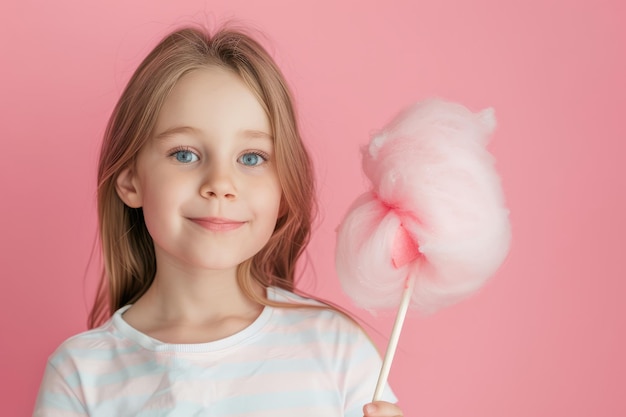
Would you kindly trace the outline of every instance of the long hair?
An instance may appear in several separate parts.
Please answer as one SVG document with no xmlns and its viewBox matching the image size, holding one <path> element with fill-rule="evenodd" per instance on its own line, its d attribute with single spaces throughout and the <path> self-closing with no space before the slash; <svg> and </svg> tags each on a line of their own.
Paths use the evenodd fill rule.
<svg viewBox="0 0 626 417">
<path fill-rule="evenodd" d="M 229 69 L 238 74 L 256 96 L 269 118 L 273 136 L 278 177 L 282 190 L 281 213 L 272 236 L 260 252 L 238 266 L 237 279 L 239 286 L 249 298 L 261 304 L 272 305 L 270 301 L 260 297 L 253 290 L 255 281 L 265 287 L 274 286 L 293 291 L 296 262 L 309 241 L 314 210 L 314 187 L 311 163 L 300 136 L 290 91 L 277 65 L 259 43 L 241 31 L 223 29 L 212 35 L 203 30 L 195 28 L 183 28 L 168 35 L 149 53 L 132 76 L 113 111 L 105 132 L 99 161 L 97 198 L 99 227 L 103 261 L 103 269 L 94 304 L 89 316 L 89 328 L 96 327 L 108 319 L 115 310 L 135 301 L 145 293 L 153 281 L 156 271 L 156 261 L 153 243 L 144 222 L 142 208 L 135 209 L 126 206 L 117 194 L 115 184 L 120 172 L 133 164 L 138 153 L 152 135 L 158 114 L 169 93 L 181 77 L 193 70 L 214 66 Z"/>
</svg>

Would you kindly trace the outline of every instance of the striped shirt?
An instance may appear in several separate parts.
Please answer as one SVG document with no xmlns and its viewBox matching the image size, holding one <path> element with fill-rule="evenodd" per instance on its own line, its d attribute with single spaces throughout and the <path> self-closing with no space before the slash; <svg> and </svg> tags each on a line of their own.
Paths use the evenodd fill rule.
<svg viewBox="0 0 626 417">
<path fill-rule="evenodd" d="M 215 342 L 196 344 L 166 344 L 139 332 L 124 321 L 122 314 L 129 306 L 119 310 L 101 327 L 82 333 L 65 341 L 49 359 L 35 408 L 34 417 L 81 416 L 108 417 L 136 416 L 147 417 L 176 416 L 220 417 L 230 416 L 305 417 L 362 416 L 362 406 L 371 401 L 381 363 L 378 352 L 359 326 L 336 311 L 305 308 L 293 309 L 266 307 L 255 321 L 243 331 Z M 311 303 L 311 301 L 277 288 L 268 288 L 269 300 L 285 302 Z M 383 396 L 385 401 L 396 402 L 388 386 Z"/>
</svg>

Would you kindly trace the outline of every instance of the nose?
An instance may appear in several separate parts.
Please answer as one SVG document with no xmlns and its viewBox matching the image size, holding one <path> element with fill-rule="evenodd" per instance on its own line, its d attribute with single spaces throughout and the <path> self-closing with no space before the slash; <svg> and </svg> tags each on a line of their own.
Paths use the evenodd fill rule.
<svg viewBox="0 0 626 417">
<path fill-rule="evenodd" d="M 234 182 L 233 174 L 227 166 L 215 164 L 208 170 L 208 172 L 204 179 L 200 189 L 200 193 L 202 197 L 211 199 L 213 198 L 231 200 L 235 199 L 237 195 L 236 188 Z"/>
</svg>

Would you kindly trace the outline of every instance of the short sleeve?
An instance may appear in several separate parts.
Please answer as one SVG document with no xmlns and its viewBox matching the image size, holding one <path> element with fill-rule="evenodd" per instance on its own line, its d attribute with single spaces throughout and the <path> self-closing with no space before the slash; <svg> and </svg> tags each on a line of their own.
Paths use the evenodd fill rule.
<svg viewBox="0 0 626 417">
<path fill-rule="evenodd" d="M 33 417 L 77 417 L 88 416 L 84 406 L 68 382 L 50 362 L 48 362 L 39 391 L 35 406 Z"/>
<path fill-rule="evenodd" d="M 345 417 L 363 417 L 362 406 L 372 401 L 382 363 L 381 356 L 372 342 L 362 329 L 359 328 L 355 330 L 354 337 L 346 358 L 345 371 L 345 392 Z M 381 400 L 396 404 L 397 400 L 395 395 L 388 384 L 383 391 Z"/>
</svg>

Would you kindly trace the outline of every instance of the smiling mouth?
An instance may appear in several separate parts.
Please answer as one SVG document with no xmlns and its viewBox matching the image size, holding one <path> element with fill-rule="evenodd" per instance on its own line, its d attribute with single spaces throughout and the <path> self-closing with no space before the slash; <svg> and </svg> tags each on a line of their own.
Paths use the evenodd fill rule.
<svg viewBox="0 0 626 417">
<path fill-rule="evenodd" d="M 191 221 L 197 224 L 205 229 L 212 231 L 229 231 L 237 229 L 245 224 L 245 222 L 228 219 L 220 218 L 190 218 Z"/>
</svg>

